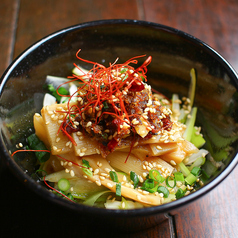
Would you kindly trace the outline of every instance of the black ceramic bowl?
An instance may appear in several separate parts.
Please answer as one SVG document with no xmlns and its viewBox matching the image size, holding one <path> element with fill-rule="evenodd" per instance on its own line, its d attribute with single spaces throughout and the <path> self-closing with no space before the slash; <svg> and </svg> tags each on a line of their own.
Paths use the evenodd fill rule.
<svg viewBox="0 0 238 238">
<path fill-rule="evenodd" d="M 166 218 L 163 214 L 189 203 L 202 196 L 219 184 L 230 173 L 237 163 L 237 145 L 236 141 L 238 116 L 237 103 L 237 75 L 225 59 L 203 42 L 185 33 L 175 29 L 154 23 L 129 20 L 106 20 L 86 23 L 67 28 L 46 37 L 36 43 L 23 52 L 7 69 L 1 79 L 0 92 L 0 108 L 1 118 L 0 122 L 1 134 L 0 148 L 5 162 L 20 181 L 41 196 L 52 202 L 76 212 L 80 215 L 99 218 L 104 222 L 114 224 L 123 228 L 142 229 L 153 225 Z M 45 81 L 46 75 L 65 76 L 70 75 L 74 63 L 78 63 L 75 54 L 81 48 L 80 57 L 107 65 L 118 57 L 122 63 L 135 56 L 144 54 L 151 55 L 153 59 L 148 69 L 148 82 L 156 89 L 170 97 L 172 93 L 177 93 L 181 96 L 187 96 L 190 79 L 189 72 L 191 68 L 195 68 L 197 72 L 197 84 L 195 104 L 199 109 L 197 123 L 204 124 L 204 120 L 209 122 L 209 125 L 203 126 L 203 134 L 209 132 L 209 136 L 214 137 L 218 135 L 225 140 L 211 146 L 213 150 L 220 150 L 229 144 L 232 148 L 228 157 L 219 161 L 222 165 L 203 187 L 191 194 L 176 201 L 159 206 L 135 210 L 109 210 L 91 207 L 72 203 L 55 195 L 47 190 L 41 183 L 37 182 L 32 175 L 33 168 L 30 160 L 22 162 L 24 158 L 13 159 L 9 151 L 15 150 L 15 144 L 21 142 L 24 137 L 32 132 L 32 114 L 40 110 L 37 102 L 40 94 L 44 92 L 42 86 Z M 216 130 L 210 135 L 210 127 Z"/>
</svg>

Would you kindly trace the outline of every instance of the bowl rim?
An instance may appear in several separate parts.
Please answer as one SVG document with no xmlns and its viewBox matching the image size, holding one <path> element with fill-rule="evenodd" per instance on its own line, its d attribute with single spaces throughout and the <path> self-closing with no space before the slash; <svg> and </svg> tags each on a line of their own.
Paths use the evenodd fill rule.
<svg viewBox="0 0 238 238">
<path fill-rule="evenodd" d="M 128 210 L 110 209 L 91 207 L 80 204 L 73 203 L 59 197 L 50 192 L 45 188 L 38 184 L 28 175 L 22 170 L 19 167 L 7 150 L 1 136 L 0 141 L 0 147 L 3 152 L 3 160 L 17 178 L 33 191 L 45 199 L 76 212 L 84 212 L 89 214 L 109 216 L 113 215 L 121 217 L 127 216 L 128 217 L 150 215 L 158 214 L 167 212 L 191 203 L 205 194 L 214 188 L 224 180 L 232 171 L 238 163 L 238 158 L 237 151 L 233 159 L 226 165 L 225 169 L 206 185 L 195 192 L 175 201 L 157 206 L 145 208 Z M 39 40 L 24 50 L 7 68 L 1 77 L 0 92 L 0 98 L 2 93 L 4 86 L 8 80 L 9 75 L 22 60 L 39 46 L 51 39 L 75 30 L 91 27 L 96 27 L 104 25 L 124 25 L 150 27 L 159 30 L 167 31 L 172 34 L 177 35 L 192 42 L 197 45 L 200 45 L 207 53 L 212 54 L 214 58 L 220 62 L 233 76 L 235 78 L 234 83 L 236 83 L 236 88 L 238 88 L 238 75 L 229 63 L 214 49 L 199 39 L 183 31 L 161 24 L 142 20 L 122 19 L 110 19 L 108 20 L 101 20 L 85 22 L 64 28 L 48 35 Z"/>
</svg>

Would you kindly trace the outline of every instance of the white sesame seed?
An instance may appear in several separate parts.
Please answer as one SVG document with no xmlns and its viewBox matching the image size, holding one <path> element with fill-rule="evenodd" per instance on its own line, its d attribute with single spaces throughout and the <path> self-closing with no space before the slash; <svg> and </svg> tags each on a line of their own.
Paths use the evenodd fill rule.
<svg viewBox="0 0 238 238">
<path fill-rule="evenodd" d="M 82 148 L 81 150 L 82 152 L 86 152 L 87 150 L 87 148 Z"/>
<path fill-rule="evenodd" d="M 174 160 L 170 160 L 170 164 L 174 166 L 176 166 L 176 162 Z"/>
<path fill-rule="evenodd" d="M 105 168 L 105 171 L 108 173 L 112 170 L 108 168 Z"/>
<path fill-rule="evenodd" d="M 107 186 L 111 188 L 114 186 L 110 183 L 107 183 Z"/>
<path fill-rule="evenodd" d="M 56 151 L 57 149 L 57 147 L 56 146 L 51 147 L 54 148 L 52 149 Z"/>
<path fill-rule="evenodd" d="M 107 179 L 103 176 L 99 176 L 99 178 L 102 180 L 104 180 Z"/>
<path fill-rule="evenodd" d="M 70 172 L 69 169 L 65 169 L 65 172 L 68 173 Z"/>
<path fill-rule="evenodd" d="M 92 122 L 90 120 L 86 125 L 86 127 L 88 127 L 92 126 Z"/>
<path fill-rule="evenodd" d="M 74 177 L 75 175 L 74 171 L 72 170 L 70 170 L 70 173 L 71 177 Z"/>
<path fill-rule="evenodd" d="M 95 169 L 94 174 L 95 175 L 99 173 L 99 169 Z"/>
<path fill-rule="evenodd" d="M 109 175 L 105 173 L 102 172 L 101 175 L 107 177 L 109 177 Z"/>
<path fill-rule="evenodd" d="M 138 200 L 141 200 L 141 197 L 138 195 L 136 196 Z"/>
<path fill-rule="evenodd" d="M 146 178 L 147 177 L 147 173 L 143 172 L 143 177 Z"/>
<path fill-rule="evenodd" d="M 100 180 L 96 180 L 95 183 L 99 186 L 101 186 L 101 181 Z"/>
</svg>

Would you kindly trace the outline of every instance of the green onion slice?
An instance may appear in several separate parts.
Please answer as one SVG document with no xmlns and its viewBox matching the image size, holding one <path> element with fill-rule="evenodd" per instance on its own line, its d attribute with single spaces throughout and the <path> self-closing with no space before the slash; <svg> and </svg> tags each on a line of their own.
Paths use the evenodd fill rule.
<svg viewBox="0 0 238 238">
<path fill-rule="evenodd" d="M 118 177 L 116 173 L 117 172 L 111 171 L 109 173 L 110 177 L 113 182 L 118 182 Z"/>
<path fill-rule="evenodd" d="M 121 183 L 120 182 L 116 184 L 116 196 L 121 196 Z"/>
<path fill-rule="evenodd" d="M 160 186 L 157 188 L 157 192 L 160 193 L 162 193 L 164 196 L 164 198 L 168 198 L 169 194 L 169 190 L 165 187 L 164 186 Z"/>
<path fill-rule="evenodd" d="M 179 172 L 174 172 L 174 176 L 176 180 L 176 181 L 180 181 L 183 182 L 184 181 L 184 177 L 183 173 Z"/>
<path fill-rule="evenodd" d="M 154 180 L 152 179 L 146 179 L 144 182 L 142 187 L 147 189 L 151 189 L 154 188 L 155 184 L 154 185 Z"/>
<path fill-rule="evenodd" d="M 59 190 L 63 191 L 63 192 L 68 190 L 70 187 L 70 183 L 68 179 L 62 178 L 58 181 L 58 186 Z"/>
<path fill-rule="evenodd" d="M 198 176 L 201 170 L 201 168 L 199 167 L 193 167 L 193 170 L 192 168 L 191 172 L 194 176 Z"/>
<path fill-rule="evenodd" d="M 170 176 L 169 175 L 166 179 L 166 185 L 170 188 L 174 188 L 176 185 L 176 179 L 174 177 Z M 170 185 L 170 182 L 173 181 L 173 186 Z"/>
<path fill-rule="evenodd" d="M 130 178 L 133 182 L 134 184 L 134 188 L 136 188 L 137 187 L 139 183 L 139 179 L 136 173 L 132 171 L 130 173 Z"/>
<path fill-rule="evenodd" d="M 92 167 L 90 166 L 88 161 L 83 159 L 82 160 L 83 164 L 83 168 L 82 169 L 85 174 L 91 177 L 92 175 L 93 177 L 93 174 L 91 170 L 88 168 Z"/>
<path fill-rule="evenodd" d="M 159 171 L 153 169 L 149 171 L 149 174 L 150 178 L 154 180 L 155 181 L 159 182 L 160 183 L 164 182 L 165 178 L 161 175 Z"/>
<path fill-rule="evenodd" d="M 82 159 L 83 165 L 89 168 L 92 167 L 90 166 L 88 161 L 84 159 Z"/>
<path fill-rule="evenodd" d="M 177 200 L 178 199 L 184 196 L 185 194 L 185 192 L 180 188 L 179 188 L 176 193 L 175 195 Z"/>
</svg>

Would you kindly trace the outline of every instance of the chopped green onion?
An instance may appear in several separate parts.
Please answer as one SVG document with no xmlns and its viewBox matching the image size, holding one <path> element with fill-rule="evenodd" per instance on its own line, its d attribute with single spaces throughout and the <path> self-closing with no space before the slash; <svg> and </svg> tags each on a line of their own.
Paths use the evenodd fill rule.
<svg viewBox="0 0 238 238">
<path fill-rule="evenodd" d="M 152 179 L 146 179 L 143 184 L 141 188 L 143 190 L 145 190 L 151 193 L 153 193 L 157 191 L 157 187 L 160 185 L 156 185 L 155 187 L 155 181 Z"/>
<path fill-rule="evenodd" d="M 206 142 L 202 135 L 203 134 L 197 133 L 197 130 L 194 126 L 193 129 L 191 137 L 191 143 L 193 143 L 197 148 L 201 148 L 205 143 Z"/>
<path fill-rule="evenodd" d="M 206 182 L 210 177 L 211 176 L 207 174 L 205 170 L 202 169 L 201 171 L 201 175 L 200 179 L 204 182 Z"/>
<path fill-rule="evenodd" d="M 105 100 L 103 103 L 104 109 L 108 109 L 109 107 L 107 102 Z"/>
<path fill-rule="evenodd" d="M 170 176 L 169 175 L 166 179 L 166 185 L 170 188 L 174 188 L 176 185 L 176 179 L 174 177 Z M 173 185 L 171 187 L 170 182 L 173 181 Z"/>
<path fill-rule="evenodd" d="M 58 188 L 62 191 L 66 191 L 70 188 L 70 184 L 69 180 L 65 179 L 66 178 L 61 178 L 58 182 Z"/>
<path fill-rule="evenodd" d="M 118 182 L 118 177 L 115 171 L 110 171 L 109 173 L 110 177 L 113 182 Z"/>
<path fill-rule="evenodd" d="M 117 196 L 121 196 L 121 183 L 117 183 L 116 186 L 116 194 Z"/>
<path fill-rule="evenodd" d="M 154 180 L 152 179 L 146 179 L 143 184 L 143 187 L 148 188 L 153 188 L 154 186 Z"/>
<path fill-rule="evenodd" d="M 207 160 L 206 161 L 203 166 L 203 169 L 210 178 L 211 175 L 215 175 L 213 174 L 217 171 L 218 167 L 215 166 L 211 161 Z"/>
<path fill-rule="evenodd" d="M 58 89 L 58 93 L 64 95 L 68 95 L 69 94 L 68 90 L 63 87 L 59 87 Z"/>
<path fill-rule="evenodd" d="M 58 88 L 58 94 L 57 92 L 57 91 L 52 84 L 48 84 L 48 89 L 51 94 L 55 97 L 58 102 L 60 102 L 61 98 L 61 96 L 59 94 L 63 95 L 67 95 L 69 94 L 68 90 L 63 87 Z"/>
<path fill-rule="evenodd" d="M 184 180 L 184 175 L 180 172 L 174 172 L 174 176 L 176 180 L 176 181 L 180 181 L 183 182 Z"/>
<path fill-rule="evenodd" d="M 180 188 L 179 188 L 176 193 L 176 195 L 175 193 L 176 199 L 182 198 L 185 194 L 185 192 Z"/>
<path fill-rule="evenodd" d="M 82 161 L 83 163 L 83 168 L 82 169 L 85 174 L 91 177 L 92 175 L 93 177 L 93 174 L 91 170 L 88 168 L 92 167 L 90 166 L 88 161 L 83 159 Z"/>
<path fill-rule="evenodd" d="M 190 173 L 189 169 L 187 168 L 183 162 L 179 163 L 179 166 L 181 171 L 186 178 Z"/>
<path fill-rule="evenodd" d="M 143 184 L 142 187 L 142 189 L 148 191 L 152 193 L 155 191 L 151 189 L 154 188 L 155 184 L 154 186 L 154 180 L 152 179 L 146 179 Z"/>
<path fill-rule="evenodd" d="M 100 134 L 102 135 L 103 139 L 107 140 L 108 139 L 108 135 L 109 134 L 105 133 Z"/>
<path fill-rule="evenodd" d="M 136 173 L 132 171 L 130 173 L 130 178 L 133 182 L 134 184 L 134 188 L 136 188 L 137 187 L 139 183 L 139 179 Z"/>
<path fill-rule="evenodd" d="M 124 69 L 121 69 L 120 73 L 122 74 L 126 72 L 128 69 L 126 68 L 122 68 Z"/>
<path fill-rule="evenodd" d="M 150 178 L 160 183 L 164 182 L 165 178 L 160 174 L 160 172 L 154 169 L 153 169 L 149 171 L 149 174 Z"/>
<path fill-rule="evenodd" d="M 197 179 L 198 178 L 191 173 L 185 178 L 185 182 L 190 185 L 192 185 Z"/>
<path fill-rule="evenodd" d="M 169 194 L 169 190 L 165 187 L 164 186 L 160 186 L 157 188 L 157 192 L 160 193 L 162 193 L 164 196 L 164 198 L 168 198 Z"/>
<path fill-rule="evenodd" d="M 190 100 L 190 105 L 192 108 L 194 100 L 195 96 L 196 82 L 196 72 L 194 68 L 193 67 L 190 71 L 190 75 L 191 79 L 189 88 L 188 97 Z"/>
<path fill-rule="evenodd" d="M 92 167 L 90 166 L 88 161 L 84 159 L 82 159 L 83 165 L 89 168 Z"/>
<path fill-rule="evenodd" d="M 196 118 L 197 110 L 196 106 L 195 108 L 194 106 L 191 111 L 188 115 L 189 115 L 189 117 L 187 116 L 186 124 L 184 125 L 186 125 L 186 129 L 183 135 L 183 138 L 186 140 L 191 141 L 193 130 Z"/>
<path fill-rule="evenodd" d="M 201 170 L 201 168 L 199 167 L 193 167 L 193 170 L 192 168 L 191 172 L 194 176 L 198 176 Z"/>
</svg>

